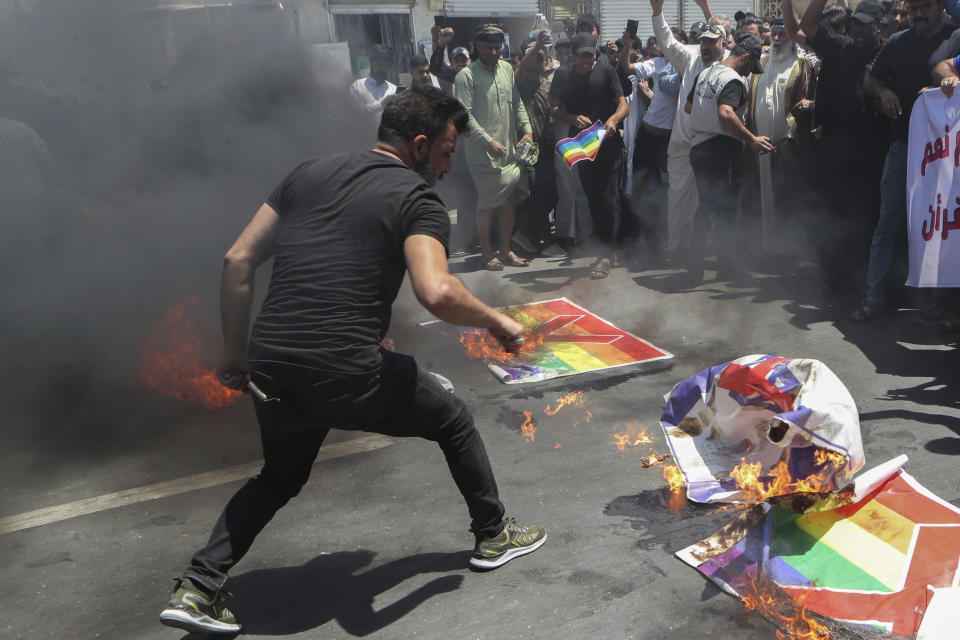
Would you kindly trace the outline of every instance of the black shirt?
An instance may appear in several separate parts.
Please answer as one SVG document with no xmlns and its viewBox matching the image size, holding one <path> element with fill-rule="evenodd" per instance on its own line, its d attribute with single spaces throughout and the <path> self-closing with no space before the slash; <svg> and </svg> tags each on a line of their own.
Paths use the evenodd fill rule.
<svg viewBox="0 0 960 640">
<path fill-rule="evenodd" d="M 894 139 L 903 142 L 907 141 L 912 107 L 921 89 L 931 84 L 931 76 L 932 66 L 929 60 L 934 51 L 951 35 L 955 27 L 945 24 L 939 33 L 927 40 L 918 36 L 913 28 L 893 34 L 886 42 L 877 55 L 870 72 L 873 77 L 893 90 L 898 96 L 902 110 L 901 116 L 893 120 L 893 131 Z"/>
<path fill-rule="evenodd" d="M 883 123 L 872 104 L 872 99 L 864 94 L 863 81 L 868 66 L 873 60 L 879 50 L 879 45 L 864 46 L 845 35 L 836 33 L 821 26 L 809 42 L 817 56 L 822 60 L 822 68 L 818 77 L 815 110 L 815 123 L 824 127 L 825 134 L 852 130 L 878 132 L 882 130 Z"/>
<path fill-rule="evenodd" d="M 405 275 L 404 240 L 412 234 L 431 235 L 447 246 L 450 229 L 449 217 L 441 200 L 419 175 L 396 159 L 374 151 L 341 154 L 306 162 L 291 171 L 266 201 L 281 216 L 272 274 L 266 299 L 251 332 L 249 360 L 271 360 L 307 366 L 337 374 L 362 374 L 380 370 L 379 344 L 389 328 L 392 305 Z"/>
<path fill-rule="evenodd" d="M 604 124 L 615 112 L 620 98 L 624 96 L 623 90 L 615 69 L 611 64 L 597 61 L 588 74 L 577 73 L 573 64 L 565 64 L 560 66 L 555 73 L 550 89 L 550 97 L 563 104 L 565 111 L 573 115 L 584 115 L 591 120 L 591 124 L 597 120 Z M 580 131 L 576 125 L 571 125 L 569 136 L 575 136 Z"/>
</svg>

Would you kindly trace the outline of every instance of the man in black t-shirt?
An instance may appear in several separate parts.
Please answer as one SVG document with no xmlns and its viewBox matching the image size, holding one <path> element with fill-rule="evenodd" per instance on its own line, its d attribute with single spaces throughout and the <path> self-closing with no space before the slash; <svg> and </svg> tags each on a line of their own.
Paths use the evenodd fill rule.
<svg viewBox="0 0 960 640">
<path fill-rule="evenodd" d="M 592 268 L 591 277 L 595 279 L 606 278 L 612 266 L 614 245 L 619 233 L 621 214 L 621 180 L 624 163 L 624 144 L 618 129 L 629 110 L 616 70 L 611 64 L 598 62 L 596 58 L 596 37 L 587 33 L 578 33 L 573 39 L 573 63 L 560 66 L 554 75 L 550 90 L 554 121 L 568 126 L 571 138 L 598 121 L 604 123 L 606 133 L 596 157 L 593 161 L 582 161 L 577 164 L 580 179 L 589 202 L 596 237 L 600 244 L 599 255 Z"/>
<path fill-rule="evenodd" d="M 811 0 L 799 26 L 803 35 L 822 62 L 817 84 L 815 115 L 819 138 L 817 149 L 817 191 L 823 206 L 811 207 L 811 215 L 825 218 L 810 221 L 817 239 L 818 259 L 823 287 L 831 291 L 845 291 L 857 286 L 862 273 L 879 202 L 879 182 L 884 154 L 888 145 L 886 124 L 874 108 L 872 100 L 864 95 L 862 84 L 868 67 L 880 49 L 878 28 L 884 11 L 876 0 L 862 0 L 850 19 L 846 33 L 821 26 L 822 12 L 827 0 Z M 793 9 L 788 0 L 783 11 Z"/>
<path fill-rule="evenodd" d="M 931 56 L 956 28 L 943 23 L 944 0 L 908 0 L 908 6 L 912 19 L 912 27 L 892 35 L 881 49 L 864 81 L 864 89 L 879 102 L 881 111 L 892 121 L 892 141 L 884 161 L 881 183 L 881 200 L 879 216 L 872 239 L 867 275 L 867 289 L 865 302 L 850 316 L 853 322 L 871 322 L 886 305 L 887 276 L 893 259 L 896 237 L 906 222 L 907 143 L 910 116 L 914 102 L 922 89 L 930 84 L 933 64 Z"/>
<path fill-rule="evenodd" d="M 194 554 L 160 620 L 165 624 L 197 632 L 236 632 L 241 627 L 222 603 L 220 592 L 229 570 L 244 556 L 256 536 L 280 508 L 301 491 L 329 428 L 371 431 L 397 437 L 421 437 L 438 442 L 451 473 L 468 506 L 476 544 L 470 565 L 489 570 L 541 546 L 547 537 L 542 527 L 522 527 L 505 514 L 485 449 L 467 406 L 412 358 L 379 347 L 389 327 L 391 306 L 408 269 L 416 298 L 436 316 L 453 324 L 486 328 L 505 346 L 515 345 L 522 335 L 521 325 L 475 298 L 446 267 L 449 218 L 431 183 L 448 171 L 458 135 L 467 127 L 467 113 L 461 104 L 438 89 L 413 87 L 385 105 L 374 150 L 333 156 L 302 163 L 277 187 L 226 255 L 220 292 L 225 355 L 218 373 L 223 384 L 234 389 L 250 388 L 261 431 L 264 468 L 229 500 L 206 545 Z M 246 344 L 255 268 L 271 256 L 275 257 L 267 297 Z"/>
</svg>

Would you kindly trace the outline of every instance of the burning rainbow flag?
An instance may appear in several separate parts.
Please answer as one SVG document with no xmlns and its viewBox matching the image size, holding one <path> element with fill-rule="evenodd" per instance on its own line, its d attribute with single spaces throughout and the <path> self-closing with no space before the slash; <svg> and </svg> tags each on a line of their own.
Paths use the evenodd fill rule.
<svg viewBox="0 0 960 640">
<path fill-rule="evenodd" d="M 673 358 L 672 354 L 611 324 L 565 298 L 560 298 L 505 308 L 500 310 L 523 325 L 530 339 L 526 348 L 517 353 L 506 353 L 486 331 L 452 325 L 441 321 L 432 321 L 420 325 L 438 330 L 461 341 L 467 349 L 469 356 L 486 360 L 488 369 L 505 384 L 533 382 L 564 376 L 617 367 L 653 362 Z"/>
<path fill-rule="evenodd" d="M 567 165 L 571 168 L 578 162 L 585 160 L 593 161 L 596 157 L 606 133 L 603 123 L 597 121 L 591 126 L 583 130 L 576 137 L 559 140 L 556 147 L 558 152 L 563 158 Z"/>
<path fill-rule="evenodd" d="M 751 579 L 762 573 L 809 610 L 834 619 L 910 637 L 920 629 L 928 612 L 940 607 L 938 592 L 956 592 L 960 557 L 960 510 L 931 493 L 900 468 L 907 456 L 901 456 L 859 476 L 852 489 L 830 497 L 799 514 L 781 505 L 789 505 L 788 499 L 775 499 L 752 508 L 713 536 L 675 554 L 731 594 L 742 595 L 749 589 Z M 953 634 L 929 637 L 957 637 Z"/>
</svg>

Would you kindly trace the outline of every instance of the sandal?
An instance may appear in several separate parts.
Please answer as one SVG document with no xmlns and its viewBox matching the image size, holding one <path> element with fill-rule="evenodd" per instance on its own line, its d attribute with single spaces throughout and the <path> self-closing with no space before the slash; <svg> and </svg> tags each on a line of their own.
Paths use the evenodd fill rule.
<svg viewBox="0 0 960 640">
<path fill-rule="evenodd" d="M 875 321 L 881 310 L 879 306 L 871 303 L 865 303 L 853 311 L 850 317 L 851 322 L 859 324 L 864 323 L 870 323 Z"/>
<path fill-rule="evenodd" d="M 515 267 L 526 267 L 531 263 L 527 260 L 517 255 L 513 250 L 507 253 L 506 257 L 503 262 L 504 264 Z"/>
<path fill-rule="evenodd" d="M 590 279 L 602 279 L 608 277 L 611 267 L 611 260 L 608 258 L 602 258 L 597 260 L 591 268 Z"/>
<path fill-rule="evenodd" d="M 493 256 L 486 261 L 484 268 L 489 271 L 501 271 L 504 269 L 504 265 L 497 256 Z"/>
</svg>

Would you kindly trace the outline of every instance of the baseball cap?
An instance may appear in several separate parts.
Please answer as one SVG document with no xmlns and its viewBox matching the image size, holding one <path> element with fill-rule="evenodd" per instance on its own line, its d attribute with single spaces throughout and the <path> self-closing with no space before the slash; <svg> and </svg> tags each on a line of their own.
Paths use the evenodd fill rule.
<svg viewBox="0 0 960 640">
<path fill-rule="evenodd" d="M 721 25 L 707 25 L 697 39 L 717 39 L 726 40 L 726 33 L 725 28 Z"/>
<path fill-rule="evenodd" d="M 596 52 L 596 39 L 590 33 L 577 33 L 572 41 L 573 55 L 579 55 L 588 53 L 592 54 Z"/>
<path fill-rule="evenodd" d="M 466 48 L 462 47 L 457 47 L 452 51 L 451 59 L 461 55 L 469 59 L 469 52 Z"/>
<path fill-rule="evenodd" d="M 705 29 L 707 25 L 704 21 L 698 21 L 691 26 L 689 30 L 691 32 L 695 32 L 699 38 L 699 36 Z"/>
<path fill-rule="evenodd" d="M 600 30 L 600 24 L 594 16 L 590 14 L 581 14 L 577 22 L 577 31 L 582 31 L 583 26 L 584 27 L 595 29 L 599 32 Z"/>
<path fill-rule="evenodd" d="M 731 52 L 731 55 L 741 55 L 748 52 L 751 56 L 751 72 L 756 74 L 763 73 L 763 69 L 760 64 L 760 60 L 762 53 L 762 42 L 755 36 L 749 33 L 740 35 L 736 40 L 736 44 Z"/>
<path fill-rule="evenodd" d="M 742 10 L 738 10 L 734 15 L 734 20 L 738 22 L 742 20 L 746 17 L 746 15 Z"/>
<path fill-rule="evenodd" d="M 858 5 L 852 17 L 862 23 L 867 24 L 876 22 L 879 23 L 884 18 L 884 11 L 880 3 L 875 0 L 862 0 Z"/>
</svg>

